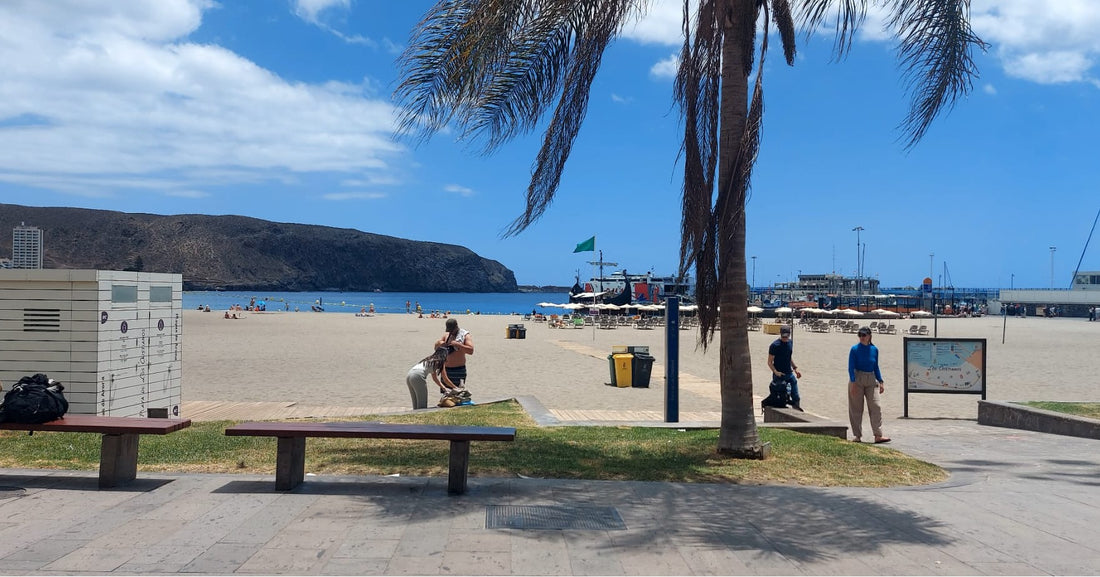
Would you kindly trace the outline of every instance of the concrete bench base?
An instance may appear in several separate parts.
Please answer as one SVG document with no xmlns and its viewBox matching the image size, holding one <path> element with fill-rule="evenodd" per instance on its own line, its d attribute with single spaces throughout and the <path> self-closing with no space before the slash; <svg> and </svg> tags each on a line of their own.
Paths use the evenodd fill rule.
<svg viewBox="0 0 1100 577">
<path fill-rule="evenodd" d="M 1093 419 L 1040 409 L 1015 403 L 983 400 L 979 400 L 978 415 L 978 423 L 983 425 L 1013 428 L 1062 435 L 1094 439 L 1100 439 L 1100 420 Z"/>
<path fill-rule="evenodd" d="M 763 427 L 781 428 L 811 434 L 819 434 L 837 437 L 841 439 L 847 439 L 848 427 L 840 423 L 790 408 L 764 407 L 763 413 L 764 417 Z"/>
</svg>

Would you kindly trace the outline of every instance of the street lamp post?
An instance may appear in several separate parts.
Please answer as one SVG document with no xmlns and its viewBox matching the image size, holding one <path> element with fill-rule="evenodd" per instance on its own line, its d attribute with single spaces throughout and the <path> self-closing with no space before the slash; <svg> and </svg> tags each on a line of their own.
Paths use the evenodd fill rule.
<svg viewBox="0 0 1100 577">
<path fill-rule="evenodd" d="M 1056 250 L 1056 246 L 1049 246 L 1050 254 L 1050 267 L 1051 271 L 1050 276 L 1050 288 L 1053 289 L 1054 279 L 1054 254 Z"/>
<path fill-rule="evenodd" d="M 860 249 L 861 245 L 860 240 L 860 232 L 865 229 L 861 226 L 856 226 L 851 230 L 857 232 L 857 299 L 861 295 L 862 289 L 862 274 L 860 260 Z"/>
<path fill-rule="evenodd" d="M 1014 273 L 1011 273 L 1010 276 L 1010 289 L 1013 288 L 1014 288 Z"/>
<path fill-rule="evenodd" d="M 755 267 L 757 256 L 753 256 L 751 257 L 752 261 L 752 281 L 750 289 L 755 287 Z"/>
</svg>

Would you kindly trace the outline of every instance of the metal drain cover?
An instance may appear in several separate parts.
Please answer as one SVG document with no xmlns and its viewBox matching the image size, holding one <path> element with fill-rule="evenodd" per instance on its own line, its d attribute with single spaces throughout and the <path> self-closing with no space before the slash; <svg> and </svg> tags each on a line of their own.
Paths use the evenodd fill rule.
<svg viewBox="0 0 1100 577">
<path fill-rule="evenodd" d="M 0 499 L 10 498 L 15 497 L 23 496 L 26 491 L 24 488 L 11 486 L 0 486 Z"/>
<path fill-rule="evenodd" d="M 486 510 L 486 528 L 498 528 L 544 530 L 565 530 L 569 529 L 592 530 L 625 530 L 626 526 L 617 510 L 612 507 L 551 506 L 488 506 Z"/>
</svg>

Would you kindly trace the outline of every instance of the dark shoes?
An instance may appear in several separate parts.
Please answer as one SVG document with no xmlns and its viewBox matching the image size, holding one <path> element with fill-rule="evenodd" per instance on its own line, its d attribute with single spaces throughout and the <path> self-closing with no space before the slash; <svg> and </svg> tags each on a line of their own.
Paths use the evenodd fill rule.
<svg viewBox="0 0 1100 577">
<path fill-rule="evenodd" d="M 801 412 L 805 412 L 804 411 L 800 406 L 799 404 L 792 404 L 791 407 Z"/>
<path fill-rule="evenodd" d="M 888 437 L 879 437 L 874 440 L 874 443 L 879 444 L 884 443 L 888 443 L 892 440 Z"/>
</svg>

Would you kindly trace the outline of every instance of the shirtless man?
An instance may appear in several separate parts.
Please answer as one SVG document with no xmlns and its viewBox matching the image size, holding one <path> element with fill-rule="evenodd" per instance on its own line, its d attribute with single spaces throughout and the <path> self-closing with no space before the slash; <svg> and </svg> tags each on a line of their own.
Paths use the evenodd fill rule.
<svg viewBox="0 0 1100 577">
<path fill-rule="evenodd" d="M 445 362 L 446 373 L 452 382 L 460 388 L 464 388 L 467 374 L 466 369 L 466 356 L 474 354 L 474 346 L 471 335 L 467 330 L 459 328 L 457 319 L 451 318 L 446 321 L 446 333 L 435 343 L 435 347 L 449 347 L 453 350 L 448 355 Z"/>
</svg>

